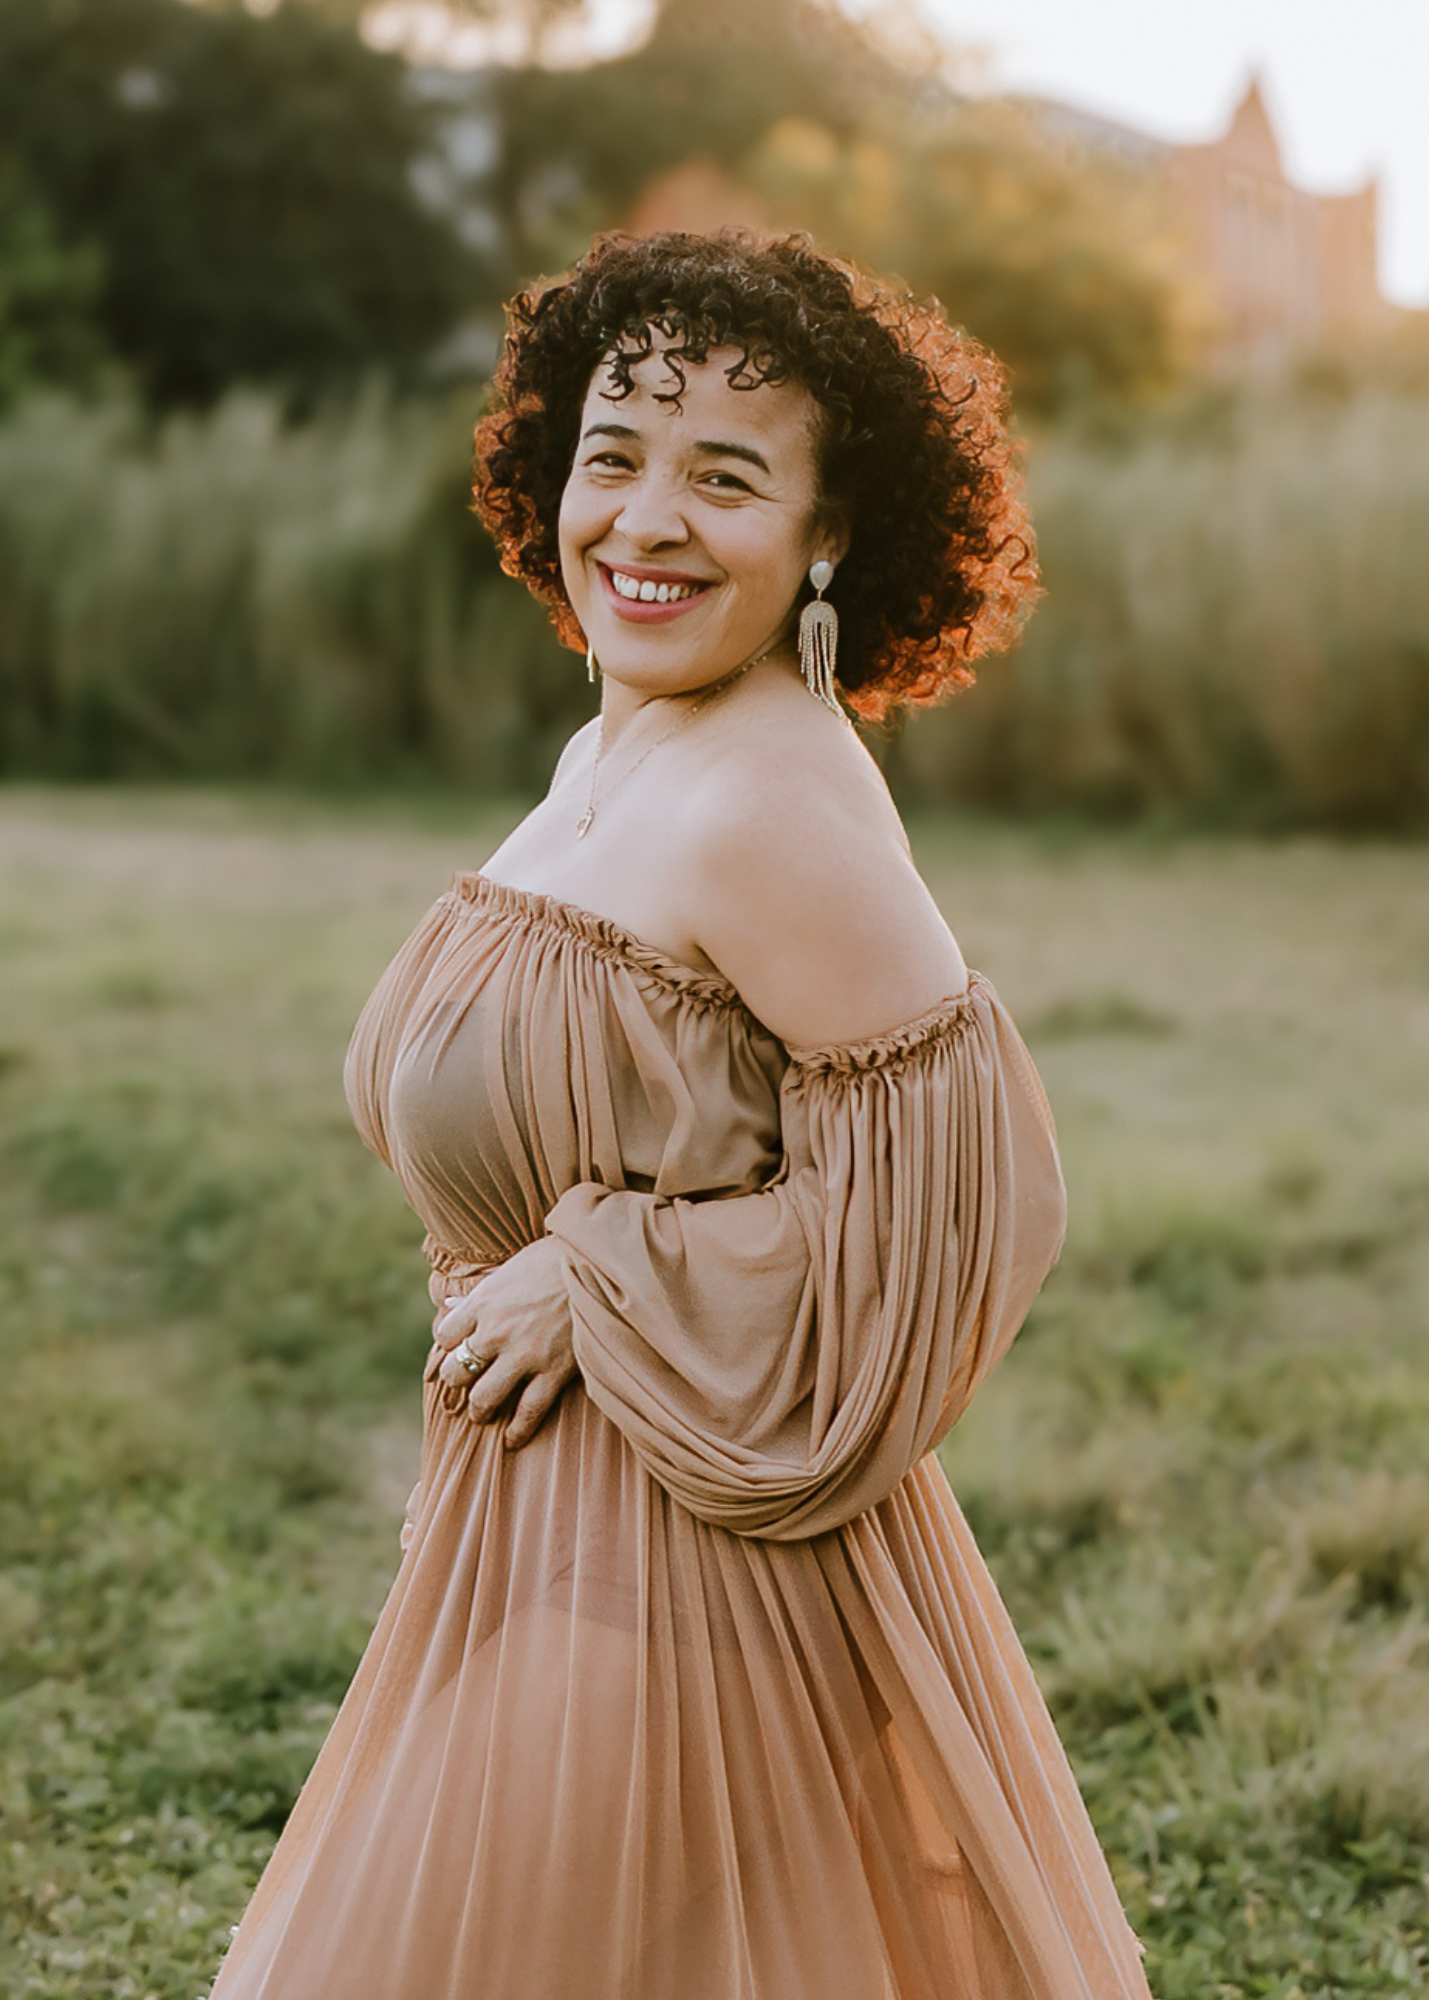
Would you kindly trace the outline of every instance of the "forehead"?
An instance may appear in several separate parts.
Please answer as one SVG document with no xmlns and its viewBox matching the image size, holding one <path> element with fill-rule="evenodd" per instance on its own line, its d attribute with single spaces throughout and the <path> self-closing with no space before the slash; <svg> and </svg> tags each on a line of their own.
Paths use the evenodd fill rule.
<svg viewBox="0 0 1429 2000">
<path fill-rule="evenodd" d="M 740 374 L 745 351 L 737 346 L 712 347 L 703 363 L 671 357 L 667 350 L 678 345 L 657 335 L 650 353 L 630 365 L 631 391 L 622 395 L 608 361 L 598 365 L 587 390 L 581 425 L 610 420 L 680 443 L 695 439 L 722 439 L 757 446 L 772 463 L 773 455 L 811 456 L 818 425 L 819 406 L 803 385 L 791 380 L 737 388 L 730 383 L 730 371 Z"/>
</svg>

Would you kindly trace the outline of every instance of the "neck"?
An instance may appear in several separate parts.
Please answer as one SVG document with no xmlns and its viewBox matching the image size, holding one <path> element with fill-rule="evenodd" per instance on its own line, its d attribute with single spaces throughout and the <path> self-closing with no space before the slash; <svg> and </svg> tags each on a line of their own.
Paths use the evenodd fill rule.
<svg viewBox="0 0 1429 2000">
<path fill-rule="evenodd" d="M 777 641 L 751 663 L 742 662 L 723 673 L 667 690 L 653 690 L 634 686 L 613 675 L 602 674 L 600 721 L 602 744 L 608 750 L 647 707 L 655 705 L 657 715 L 663 712 L 673 717 L 679 709 L 738 677 L 745 683 L 799 672 L 797 656 L 789 642 Z"/>
</svg>

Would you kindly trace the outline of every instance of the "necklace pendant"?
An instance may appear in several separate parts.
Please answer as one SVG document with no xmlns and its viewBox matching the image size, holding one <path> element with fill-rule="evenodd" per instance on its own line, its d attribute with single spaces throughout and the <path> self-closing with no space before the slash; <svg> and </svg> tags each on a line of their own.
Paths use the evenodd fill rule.
<svg viewBox="0 0 1429 2000">
<path fill-rule="evenodd" d="M 594 818 L 594 807 L 588 807 L 577 822 L 575 830 L 577 838 L 584 838 L 588 832 Z"/>
</svg>

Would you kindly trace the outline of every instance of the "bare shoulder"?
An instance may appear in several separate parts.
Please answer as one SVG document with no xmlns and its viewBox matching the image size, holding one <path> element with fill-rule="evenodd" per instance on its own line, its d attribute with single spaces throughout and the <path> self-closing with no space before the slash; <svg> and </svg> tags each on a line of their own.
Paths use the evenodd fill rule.
<svg viewBox="0 0 1429 2000">
<path fill-rule="evenodd" d="M 554 792 L 576 772 L 587 770 L 594 750 L 599 728 L 599 717 L 594 717 L 576 729 L 566 742 L 558 757 L 547 792 Z"/>
<path fill-rule="evenodd" d="M 903 826 L 881 773 L 855 731 L 796 692 L 795 702 L 771 702 L 722 735 L 682 816 L 682 871 L 690 885 L 689 921 L 701 951 L 734 984 L 756 1016 L 789 1045 L 804 1046 L 862 1038 L 899 1025 L 964 988 L 967 974 L 960 950 L 914 863 Z"/>
</svg>

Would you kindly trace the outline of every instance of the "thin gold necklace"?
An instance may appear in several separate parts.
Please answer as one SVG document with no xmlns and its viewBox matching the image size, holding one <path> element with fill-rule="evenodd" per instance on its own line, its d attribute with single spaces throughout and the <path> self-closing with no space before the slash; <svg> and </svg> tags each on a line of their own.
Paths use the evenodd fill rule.
<svg viewBox="0 0 1429 2000">
<path fill-rule="evenodd" d="M 775 648 L 770 647 L 766 652 L 747 662 L 701 692 L 691 706 L 684 711 L 672 726 L 655 739 L 616 781 L 618 785 L 627 781 L 647 758 L 694 718 L 701 710 L 732 686 L 735 682 L 770 655 Z M 602 715 L 592 767 L 588 803 L 575 828 L 576 836 L 583 839 L 588 833 L 596 813 L 596 792 L 604 745 L 604 732 Z"/>
</svg>

